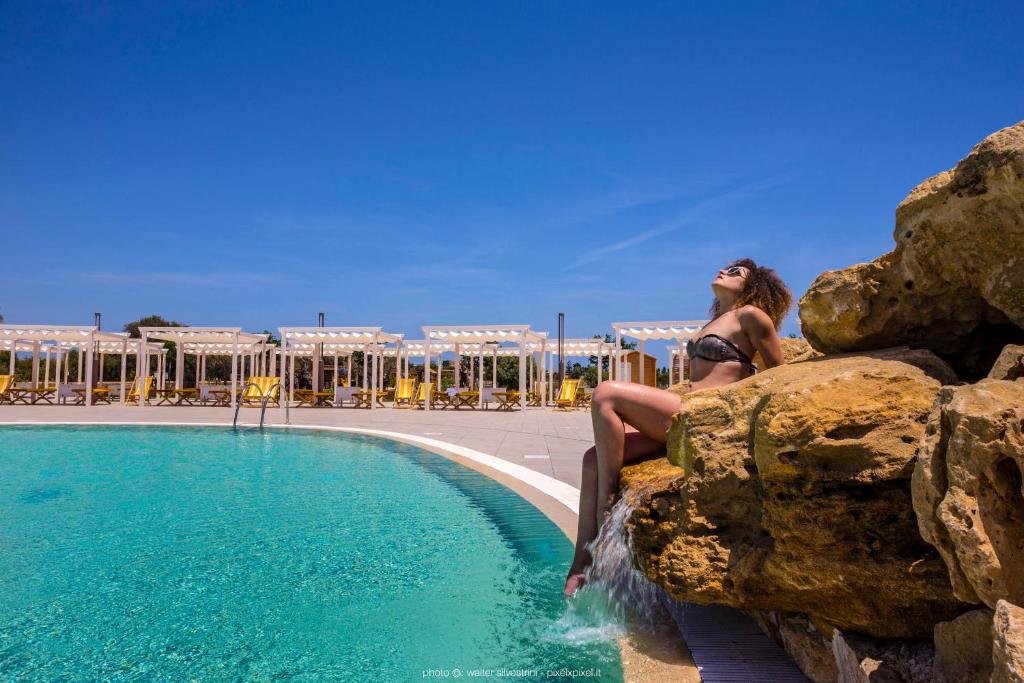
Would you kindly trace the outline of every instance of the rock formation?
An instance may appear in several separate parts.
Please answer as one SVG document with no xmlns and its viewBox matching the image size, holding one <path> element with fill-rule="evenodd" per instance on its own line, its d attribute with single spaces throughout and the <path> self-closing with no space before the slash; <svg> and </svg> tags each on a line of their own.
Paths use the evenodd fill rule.
<svg viewBox="0 0 1024 683">
<path fill-rule="evenodd" d="M 637 562 L 646 575 L 679 600 L 806 614 L 824 634 L 838 627 L 881 637 L 930 636 L 934 623 L 957 616 L 956 604 L 941 557 L 918 536 L 909 491 L 915 450 L 941 381 L 953 381 L 952 371 L 929 352 L 902 350 L 820 359 L 779 367 L 729 386 L 687 394 L 669 437 L 668 460 L 682 469 L 671 474 L 650 469 L 625 471 L 624 481 L 637 499 L 631 530 Z M 655 487 L 641 480 L 664 476 Z"/>
<path fill-rule="evenodd" d="M 993 626 L 993 669 L 991 683 L 1024 683 L 1024 610 L 1020 607 L 1001 600 L 996 607 Z"/>
<path fill-rule="evenodd" d="M 993 609 L 1000 598 L 1024 605 L 1024 492 L 1022 488 L 1024 457 L 1024 382 L 986 379 L 975 384 L 941 389 L 913 475 L 913 497 L 922 536 L 937 548 L 948 566 L 955 596 L 967 603 L 983 602 Z"/>
<path fill-rule="evenodd" d="M 814 681 L 1024 681 L 1024 344 L 1024 311 L 1024 121 L 991 135 L 953 169 L 921 183 L 896 210 L 896 249 L 873 262 L 820 275 L 800 302 L 800 317 L 807 340 L 782 340 L 788 364 L 725 387 L 689 393 L 680 384 L 681 408 L 668 435 L 667 457 L 624 468 L 621 482 L 634 510 L 628 526 L 636 566 L 679 601 L 733 605 L 750 613 Z"/>
<path fill-rule="evenodd" d="M 1024 378 L 1024 346 L 1018 345 L 1006 345 L 996 360 L 989 372 L 988 377 L 992 379 L 1013 380 Z"/>
<path fill-rule="evenodd" d="M 829 353 L 874 349 L 904 344 L 927 347 L 946 360 L 965 378 L 984 377 L 1000 349 L 1007 343 L 1024 341 L 1024 121 L 997 132 L 982 141 L 955 168 L 924 181 L 896 208 L 895 249 L 875 261 L 821 274 L 800 301 L 802 331 L 816 349 Z"/>
</svg>

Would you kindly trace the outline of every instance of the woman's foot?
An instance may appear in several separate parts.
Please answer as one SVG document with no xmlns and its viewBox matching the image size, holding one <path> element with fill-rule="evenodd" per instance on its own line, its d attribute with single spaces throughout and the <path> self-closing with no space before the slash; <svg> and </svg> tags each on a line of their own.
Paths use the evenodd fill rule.
<svg viewBox="0 0 1024 683">
<path fill-rule="evenodd" d="M 570 597 L 585 584 L 585 572 L 580 572 L 576 573 L 570 572 L 566 579 L 564 591 L 564 597 Z"/>
</svg>

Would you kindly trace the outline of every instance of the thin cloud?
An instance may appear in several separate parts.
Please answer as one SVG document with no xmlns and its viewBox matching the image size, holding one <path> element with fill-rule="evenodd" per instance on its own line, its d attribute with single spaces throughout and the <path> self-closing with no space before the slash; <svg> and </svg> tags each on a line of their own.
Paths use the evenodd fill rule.
<svg viewBox="0 0 1024 683">
<path fill-rule="evenodd" d="M 588 252 L 575 261 L 571 267 L 576 268 L 595 262 L 607 256 L 630 248 L 655 238 L 675 231 L 699 220 L 716 210 L 740 202 L 766 190 L 785 184 L 795 177 L 795 173 L 787 173 L 748 183 L 708 198 L 686 209 L 661 225 L 631 236 L 622 240 Z"/>
</svg>

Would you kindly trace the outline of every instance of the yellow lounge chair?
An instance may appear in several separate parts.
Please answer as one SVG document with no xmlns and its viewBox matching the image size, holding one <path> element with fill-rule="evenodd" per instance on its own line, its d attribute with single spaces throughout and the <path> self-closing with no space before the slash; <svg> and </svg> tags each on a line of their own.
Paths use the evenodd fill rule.
<svg viewBox="0 0 1024 683">
<path fill-rule="evenodd" d="M 279 378 L 271 376 L 250 376 L 242 395 L 241 405 L 251 407 L 262 407 L 264 398 L 268 399 L 268 405 L 279 406 L 281 385 Z"/>
<path fill-rule="evenodd" d="M 12 402 L 11 390 L 14 386 L 14 375 L 0 375 L 0 403 L 7 402 Z"/>
<path fill-rule="evenodd" d="M 402 405 L 409 407 L 411 406 L 415 395 L 416 380 L 412 378 L 406 378 L 398 380 L 393 400 L 393 407 L 398 407 Z"/>
<path fill-rule="evenodd" d="M 136 377 L 133 381 L 126 398 L 126 404 L 138 404 L 140 396 L 139 387 L 139 377 Z M 144 400 L 148 401 L 152 392 L 153 377 L 148 375 L 145 379 L 145 383 Z"/>
<path fill-rule="evenodd" d="M 434 409 L 438 408 L 443 409 L 450 405 L 447 395 L 442 392 L 435 391 L 433 387 L 425 383 L 418 384 L 415 396 L 411 404 L 414 407 L 423 407 L 428 395 L 431 402 L 431 408 Z"/>
<path fill-rule="evenodd" d="M 578 396 L 581 380 L 577 379 L 564 379 L 558 395 L 554 400 L 556 407 L 564 409 L 575 408 L 578 404 Z"/>
</svg>

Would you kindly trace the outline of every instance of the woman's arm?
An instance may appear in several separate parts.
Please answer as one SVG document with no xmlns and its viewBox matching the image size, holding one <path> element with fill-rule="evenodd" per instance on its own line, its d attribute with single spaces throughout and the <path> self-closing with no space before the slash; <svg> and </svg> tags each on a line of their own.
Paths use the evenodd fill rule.
<svg viewBox="0 0 1024 683">
<path fill-rule="evenodd" d="M 737 315 L 742 330 L 748 337 L 756 352 L 760 353 L 768 369 L 785 363 L 779 337 L 770 317 L 763 311 L 755 306 L 747 305 L 738 310 Z"/>
</svg>

